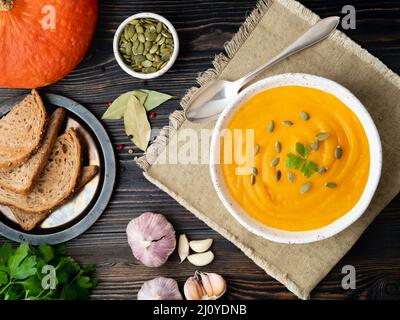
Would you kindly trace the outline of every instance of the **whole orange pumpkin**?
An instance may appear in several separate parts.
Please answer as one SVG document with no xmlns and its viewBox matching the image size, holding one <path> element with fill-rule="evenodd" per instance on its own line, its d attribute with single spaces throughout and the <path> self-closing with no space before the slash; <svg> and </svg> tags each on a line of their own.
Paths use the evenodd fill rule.
<svg viewBox="0 0 400 320">
<path fill-rule="evenodd" d="M 91 42 L 96 25 L 98 10 L 98 0 L 0 0 L 0 87 L 15 88 L 33 88 L 48 85 L 61 79 L 74 69 L 83 58 Z"/>
</svg>

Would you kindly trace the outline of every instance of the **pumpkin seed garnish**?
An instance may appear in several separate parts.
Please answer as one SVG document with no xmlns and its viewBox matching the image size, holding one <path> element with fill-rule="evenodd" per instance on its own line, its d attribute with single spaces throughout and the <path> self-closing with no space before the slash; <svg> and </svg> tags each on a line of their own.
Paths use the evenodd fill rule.
<svg viewBox="0 0 400 320">
<path fill-rule="evenodd" d="M 275 151 L 278 153 L 280 153 L 282 149 L 281 143 L 278 141 L 275 143 Z"/>
<path fill-rule="evenodd" d="M 275 157 L 277 158 L 273 159 L 270 165 L 272 166 L 270 167 L 275 167 L 279 164 L 280 160 L 280 159 L 279 157 Z"/>
<path fill-rule="evenodd" d="M 335 158 L 338 160 L 341 159 L 341 158 L 343 154 L 343 149 L 339 146 L 337 146 L 334 153 L 335 154 Z"/>
<path fill-rule="evenodd" d="M 303 194 L 307 192 L 311 189 L 311 182 L 306 182 L 308 183 L 303 184 L 300 190 L 301 193 Z"/>
<path fill-rule="evenodd" d="M 127 65 L 131 66 L 134 71 L 144 73 L 152 73 L 163 69 L 168 63 L 174 50 L 174 42 L 171 32 L 165 24 L 155 19 L 145 18 L 131 20 L 123 30 L 119 41 L 119 51 L 124 61 Z M 138 56 L 144 56 L 146 59 L 137 59 Z"/>
<path fill-rule="evenodd" d="M 288 127 L 291 127 L 294 123 L 293 122 L 289 120 L 285 120 L 284 122 L 283 120 L 283 124 Z"/>
<path fill-rule="evenodd" d="M 319 150 L 319 141 L 317 138 L 311 145 L 311 149 L 315 152 Z"/>
<path fill-rule="evenodd" d="M 276 170 L 275 177 L 276 181 L 280 181 L 281 177 L 281 172 L 279 169 L 277 172 Z"/>
<path fill-rule="evenodd" d="M 256 183 L 256 177 L 253 175 L 251 175 L 250 181 L 252 186 L 253 185 Z"/>
<path fill-rule="evenodd" d="M 317 174 L 321 175 L 327 172 L 328 169 L 324 167 L 321 167 L 317 172 Z"/>
<path fill-rule="evenodd" d="M 301 113 L 300 111 L 300 118 L 305 121 L 308 121 L 310 119 L 310 115 L 306 112 L 302 111 Z"/>
<path fill-rule="evenodd" d="M 296 182 L 295 181 L 295 177 L 294 173 L 290 172 L 288 172 L 288 180 L 292 183 Z"/>
<path fill-rule="evenodd" d="M 332 182 L 327 182 L 326 184 L 325 182 L 325 187 L 332 189 L 337 187 L 337 184 Z"/>
<path fill-rule="evenodd" d="M 327 140 L 330 136 L 330 134 L 326 132 L 322 132 L 318 134 L 317 135 L 316 137 L 318 141 L 323 141 Z"/>
<path fill-rule="evenodd" d="M 273 120 L 271 120 L 268 125 L 268 132 L 271 133 L 273 132 L 275 128 L 275 124 Z"/>
<path fill-rule="evenodd" d="M 253 155 L 255 156 L 259 153 L 260 149 L 260 147 L 257 143 L 254 147 L 253 151 Z"/>
<path fill-rule="evenodd" d="M 253 176 L 257 176 L 258 174 L 258 169 L 255 167 L 253 167 L 252 170 L 252 174 Z"/>
</svg>

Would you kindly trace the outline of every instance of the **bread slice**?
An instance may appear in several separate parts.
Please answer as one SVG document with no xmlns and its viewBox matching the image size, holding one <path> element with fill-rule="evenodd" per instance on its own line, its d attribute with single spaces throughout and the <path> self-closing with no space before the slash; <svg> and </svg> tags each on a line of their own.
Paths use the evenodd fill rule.
<svg viewBox="0 0 400 320">
<path fill-rule="evenodd" d="M 37 212 L 50 211 L 64 202 L 71 194 L 74 190 L 81 168 L 81 158 L 82 154 L 80 141 L 75 130 L 72 128 L 58 138 L 48 160 L 48 162 L 41 174 L 31 193 L 24 195 L 12 192 L 0 186 L 0 203 L 6 205 L 18 208 L 28 212 Z"/>
<path fill-rule="evenodd" d="M 21 164 L 28 159 L 33 152 L 39 147 L 45 130 L 47 115 L 42 100 L 36 90 L 32 90 L 31 96 L 30 94 L 21 102 L 12 108 L 10 112 L 0 119 L 0 171 L 5 171 L 15 167 Z"/>
<path fill-rule="evenodd" d="M 39 224 L 47 218 L 52 212 L 44 212 L 32 213 L 24 211 L 20 209 L 15 208 L 11 208 L 11 210 L 16 219 L 18 223 L 24 230 L 29 231 L 35 228 Z M 81 175 L 78 180 L 76 188 L 76 194 L 89 182 L 95 177 L 98 171 L 98 167 L 94 165 L 90 166 L 84 167 L 83 166 Z"/>
<path fill-rule="evenodd" d="M 27 194 L 32 191 L 34 185 L 45 166 L 55 143 L 57 139 L 58 133 L 65 117 L 65 111 L 62 107 L 53 112 L 50 118 L 46 134 L 40 147 L 37 152 L 30 157 L 25 163 L 8 171 L 0 172 L 0 186 L 17 193 Z"/>
</svg>

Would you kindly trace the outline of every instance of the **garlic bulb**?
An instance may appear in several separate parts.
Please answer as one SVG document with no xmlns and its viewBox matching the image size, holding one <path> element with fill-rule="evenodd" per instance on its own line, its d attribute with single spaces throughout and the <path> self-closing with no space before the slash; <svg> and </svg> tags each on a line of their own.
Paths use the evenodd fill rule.
<svg viewBox="0 0 400 320">
<path fill-rule="evenodd" d="M 184 294 L 187 300 L 215 300 L 221 297 L 226 291 L 226 283 L 224 279 L 219 274 L 213 273 L 205 273 L 196 271 L 195 275 L 187 280 L 184 286 Z"/>
<path fill-rule="evenodd" d="M 163 215 L 149 212 L 146 212 L 129 222 L 126 230 L 129 244 L 132 250 L 133 255 L 146 266 L 151 267 L 158 267 L 164 264 L 170 255 L 174 250 L 176 246 L 175 232 L 173 227 Z"/>
<path fill-rule="evenodd" d="M 144 283 L 138 293 L 137 298 L 139 300 L 183 300 L 182 296 L 179 290 L 177 282 L 174 279 L 161 277 L 156 278 L 148 281 Z"/>
</svg>

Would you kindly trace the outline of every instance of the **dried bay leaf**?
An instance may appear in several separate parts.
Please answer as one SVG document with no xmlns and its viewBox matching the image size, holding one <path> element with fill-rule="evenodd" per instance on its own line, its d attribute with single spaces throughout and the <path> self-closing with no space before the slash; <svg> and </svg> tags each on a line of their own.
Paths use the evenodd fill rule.
<svg viewBox="0 0 400 320">
<path fill-rule="evenodd" d="M 126 108 L 124 115 L 124 122 L 126 134 L 129 136 L 132 136 L 132 141 L 137 147 L 143 151 L 145 151 L 147 147 L 150 140 L 151 133 L 151 129 L 146 113 L 145 109 L 138 99 L 134 95 L 130 95 Z"/>
<path fill-rule="evenodd" d="M 152 90 L 148 90 L 144 89 L 143 90 L 139 90 L 147 94 L 147 98 L 144 103 L 144 106 L 147 111 L 150 111 L 165 102 L 175 97 L 167 94 Z"/>
<path fill-rule="evenodd" d="M 111 105 L 104 114 L 103 113 L 102 119 L 107 120 L 117 120 L 121 119 L 124 115 L 129 100 L 131 96 L 132 96 L 136 97 L 143 106 L 145 102 L 148 95 L 146 92 L 135 90 L 136 91 L 131 91 L 123 94 L 118 97 Z"/>
</svg>

